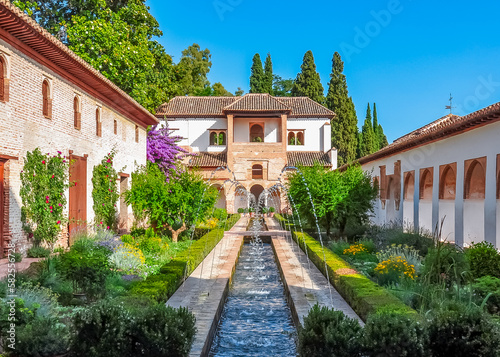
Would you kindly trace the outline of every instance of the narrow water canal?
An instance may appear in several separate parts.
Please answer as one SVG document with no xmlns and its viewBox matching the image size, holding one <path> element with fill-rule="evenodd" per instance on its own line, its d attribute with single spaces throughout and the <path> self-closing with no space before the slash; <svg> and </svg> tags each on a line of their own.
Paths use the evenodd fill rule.
<svg viewBox="0 0 500 357">
<path fill-rule="evenodd" d="M 284 289 L 275 260 L 274 254 L 270 244 L 254 243 L 255 244 L 244 244 L 235 272 L 232 284 L 209 356 L 274 356 L 296 356 L 296 330 L 292 320 L 290 309 L 286 301 Z"/>
</svg>

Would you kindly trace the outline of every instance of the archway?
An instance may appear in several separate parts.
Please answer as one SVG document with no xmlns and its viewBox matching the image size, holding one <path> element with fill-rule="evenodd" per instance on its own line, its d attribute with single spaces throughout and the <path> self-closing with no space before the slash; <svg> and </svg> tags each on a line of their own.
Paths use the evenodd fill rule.
<svg viewBox="0 0 500 357">
<path fill-rule="evenodd" d="M 218 197 L 216 202 L 215 207 L 216 208 L 226 209 L 226 197 L 224 188 L 219 184 L 215 184 L 211 186 L 218 190 Z"/>
<path fill-rule="evenodd" d="M 234 213 L 236 213 L 240 208 L 245 209 L 249 208 L 248 207 L 248 202 L 249 200 L 247 191 L 242 188 L 244 187 L 241 187 L 237 188 L 235 193 L 234 208 Z"/>
<path fill-rule="evenodd" d="M 264 187 L 260 185 L 255 185 L 251 187 L 250 191 L 255 197 L 257 203 L 259 203 L 260 196 L 263 192 L 264 191 Z"/>
<path fill-rule="evenodd" d="M 387 186 L 387 193 L 386 214 L 386 222 L 393 222 L 396 220 L 395 205 L 395 183 L 393 178 L 390 178 L 388 183 Z"/>
<path fill-rule="evenodd" d="M 258 124 L 253 124 L 250 129 L 250 141 L 253 142 L 264 142 L 264 130 L 262 125 Z"/>
</svg>

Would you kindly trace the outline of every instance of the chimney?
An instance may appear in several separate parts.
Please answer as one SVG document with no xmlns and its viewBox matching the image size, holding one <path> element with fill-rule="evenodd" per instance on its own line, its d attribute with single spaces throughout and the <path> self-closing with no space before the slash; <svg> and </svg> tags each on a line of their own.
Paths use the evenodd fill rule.
<svg viewBox="0 0 500 357">
<path fill-rule="evenodd" d="M 330 158 L 332 165 L 332 170 L 336 170 L 338 167 L 338 155 L 337 150 L 336 148 L 332 148 L 329 153 L 330 153 Z"/>
<path fill-rule="evenodd" d="M 322 126 L 323 136 L 323 152 L 326 153 L 331 150 L 331 126 L 329 122 L 324 122 L 326 123 Z"/>
</svg>

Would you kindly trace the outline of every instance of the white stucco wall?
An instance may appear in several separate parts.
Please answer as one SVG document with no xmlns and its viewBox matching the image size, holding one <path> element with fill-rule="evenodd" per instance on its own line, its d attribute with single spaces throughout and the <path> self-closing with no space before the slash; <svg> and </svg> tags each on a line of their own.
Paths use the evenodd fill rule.
<svg viewBox="0 0 500 357">
<path fill-rule="evenodd" d="M 454 206 L 454 214 L 446 215 L 446 235 L 453 233 L 458 244 L 466 243 L 471 240 L 477 241 L 484 240 L 494 243 L 500 248 L 500 213 L 498 212 L 500 204 L 496 199 L 496 157 L 500 152 L 498 141 L 500 137 L 500 122 L 496 122 L 432 143 L 388 157 L 362 165 L 364 170 L 373 171 L 373 175 L 380 176 L 380 166 L 386 166 L 388 176 L 393 173 L 394 164 L 397 160 L 401 160 L 401 173 L 415 170 L 415 189 L 414 202 L 415 212 L 403 212 L 411 206 L 402 202 L 401 207 L 397 214 L 401 218 L 414 216 L 423 228 L 433 231 L 444 212 L 440 212 L 439 195 L 439 166 L 457 162 L 456 185 L 456 198 L 453 202 Z M 486 157 L 486 190 L 484 204 L 480 205 L 464 200 L 464 161 L 471 159 Z M 419 183 L 420 169 L 434 167 L 433 197 L 431 202 L 419 202 Z M 379 224 L 385 223 L 385 210 L 381 209 L 380 199 L 375 202 L 375 215 L 373 222 Z M 404 184 L 401 184 L 401 197 L 403 197 Z"/>
<path fill-rule="evenodd" d="M 174 134 L 185 138 L 179 142 L 179 146 L 190 146 L 194 152 L 203 152 L 212 151 L 210 152 L 223 151 L 226 146 L 210 146 L 210 130 L 227 130 L 227 119 L 223 118 L 178 118 L 173 121 L 169 121 L 168 124 L 171 129 L 177 129 Z"/>
<path fill-rule="evenodd" d="M 287 151 L 328 151 L 331 147 L 331 142 L 325 144 L 328 146 L 326 150 L 324 150 L 325 145 L 323 137 L 323 125 L 330 120 L 323 118 L 289 118 L 287 122 L 287 130 L 304 130 L 304 145 L 287 145 Z M 327 127 L 331 130 L 330 126 Z"/>
<path fill-rule="evenodd" d="M 250 123 L 264 123 L 264 142 L 273 143 L 280 142 L 280 124 L 281 118 L 235 118 L 233 123 L 234 127 L 234 143 L 244 143 L 250 141 Z"/>
</svg>

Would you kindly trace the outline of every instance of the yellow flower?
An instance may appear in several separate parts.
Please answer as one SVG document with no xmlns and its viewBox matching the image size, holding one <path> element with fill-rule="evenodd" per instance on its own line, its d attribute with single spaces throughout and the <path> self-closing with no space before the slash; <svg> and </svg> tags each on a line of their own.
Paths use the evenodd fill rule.
<svg viewBox="0 0 500 357">
<path fill-rule="evenodd" d="M 344 250 L 343 254 L 346 255 L 355 255 L 361 253 L 368 253 L 368 251 L 364 245 L 362 244 L 356 244 L 352 245 L 348 248 Z"/>
</svg>

